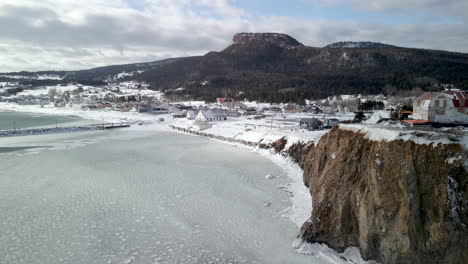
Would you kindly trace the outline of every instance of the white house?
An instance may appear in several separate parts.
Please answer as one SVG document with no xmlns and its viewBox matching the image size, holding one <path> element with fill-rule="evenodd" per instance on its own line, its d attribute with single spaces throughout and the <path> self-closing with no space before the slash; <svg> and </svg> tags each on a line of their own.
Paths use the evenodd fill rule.
<svg viewBox="0 0 468 264">
<path fill-rule="evenodd" d="M 197 110 L 188 110 L 186 115 L 187 119 L 191 120 L 195 120 L 195 119 L 199 113 L 201 111 Z"/>
<path fill-rule="evenodd" d="M 468 93 L 457 91 L 458 92 L 451 91 L 445 91 L 441 92 L 427 92 L 416 98 L 413 104 L 413 119 L 426 120 L 431 122 L 446 123 L 455 123 L 468 124 Z"/>
<path fill-rule="evenodd" d="M 210 109 L 206 110 L 200 110 L 200 111 L 196 117 L 195 120 L 200 121 L 218 121 L 225 120 L 227 119 L 226 115 L 224 111 L 220 109 Z"/>
</svg>

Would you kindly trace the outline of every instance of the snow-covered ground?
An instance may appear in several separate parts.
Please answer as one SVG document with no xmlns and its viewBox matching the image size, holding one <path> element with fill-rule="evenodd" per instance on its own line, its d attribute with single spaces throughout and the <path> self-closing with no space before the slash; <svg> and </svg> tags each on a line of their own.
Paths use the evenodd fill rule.
<svg viewBox="0 0 468 264">
<path fill-rule="evenodd" d="M 286 148 L 297 142 L 316 142 L 329 130 L 320 130 L 312 131 L 299 127 L 299 120 L 302 118 L 310 118 L 312 117 L 323 118 L 323 115 L 301 114 L 282 114 L 267 116 L 266 118 L 256 119 L 252 116 L 248 117 L 228 118 L 228 120 L 215 122 L 210 122 L 211 126 L 210 128 L 203 130 L 203 132 L 217 136 L 221 136 L 256 143 L 260 143 L 269 144 L 274 142 L 283 137 L 285 137 L 288 141 Z M 172 125 L 182 128 L 197 130 L 193 125 L 193 120 L 181 119 L 174 119 L 170 121 Z M 342 120 L 348 120 L 353 118 L 353 115 L 333 116 L 328 115 L 327 118 L 336 118 Z"/>
<path fill-rule="evenodd" d="M 4 77 L 14 79 L 23 79 L 42 80 L 60 80 L 62 77 L 58 75 L 54 74 L 36 74 L 31 76 L 17 75 L 12 75 L 0 74 L 0 77 Z"/>
<path fill-rule="evenodd" d="M 46 114 L 53 115 L 60 115 L 77 116 L 82 118 L 106 122 L 136 121 L 156 121 L 161 117 L 152 115 L 142 114 L 135 112 L 122 112 L 107 110 L 82 110 L 80 106 L 68 107 L 63 107 L 59 108 L 55 107 L 47 107 L 41 108 L 40 105 L 20 105 L 13 103 L 8 103 L 0 102 L 0 111 L 11 111 L 26 112 Z"/>
<path fill-rule="evenodd" d="M 388 141 L 386 142 L 397 140 L 412 141 L 418 144 L 423 144 L 427 145 L 432 144 L 436 145 L 439 144 L 459 144 L 468 151 L 468 130 L 460 130 L 457 134 L 449 133 L 445 131 L 431 131 L 415 130 L 399 125 L 374 125 L 366 124 L 368 125 L 356 124 L 342 124 L 338 127 L 342 129 L 364 134 L 366 138 L 375 141 Z"/>
<path fill-rule="evenodd" d="M 382 119 L 386 119 L 390 118 L 390 114 L 392 114 L 388 111 L 376 111 L 365 121 L 363 122 L 366 124 L 375 124 Z"/>
</svg>

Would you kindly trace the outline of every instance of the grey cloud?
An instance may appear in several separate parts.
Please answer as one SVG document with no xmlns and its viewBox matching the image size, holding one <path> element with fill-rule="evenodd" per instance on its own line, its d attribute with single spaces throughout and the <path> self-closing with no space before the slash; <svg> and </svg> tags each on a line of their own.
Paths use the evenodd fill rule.
<svg viewBox="0 0 468 264">
<path fill-rule="evenodd" d="M 379 12 L 385 15 L 403 15 L 401 14 L 412 16 L 416 14 L 426 16 L 435 20 L 439 20 L 444 17 L 461 18 L 466 23 L 468 19 L 468 1 L 464 0 L 407 0 L 403 1 L 395 0 L 327 0 L 329 1 L 321 0 L 305 0 L 309 2 L 321 5 L 341 5 L 346 4 L 355 9 L 364 10 L 374 12 Z"/>
<path fill-rule="evenodd" d="M 157 31 L 157 24 L 150 28 L 148 25 L 154 22 L 141 15 L 135 14 L 128 15 L 123 17 L 107 15 L 88 15 L 84 18 L 85 23 L 76 25 L 67 23 L 60 20 L 56 14 L 52 10 L 38 9 L 38 12 L 34 18 L 24 19 L 22 15 L 22 8 L 14 8 L 8 7 L 8 11 L 0 17 L 0 39 L 22 41 L 28 43 L 75 47 L 85 47 L 112 46 L 119 50 L 123 49 L 127 46 L 137 45 L 144 46 L 159 46 L 163 47 L 168 46 L 173 49 L 186 50 L 203 50 L 216 48 L 218 43 L 195 27 L 191 30 L 190 28 L 183 32 L 174 32 L 180 34 L 167 34 Z M 46 18 L 42 26 L 36 26 L 31 23 L 36 18 Z M 35 13 L 34 9 L 25 7 L 26 13 L 31 14 Z M 128 25 L 132 25 L 131 29 Z"/>
<path fill-rule="evenodd" d="M 468 52 L 468 30 L 464 24 L 416 25 L 387 25 L 375 23 L 344 22 L 299 19 L 287 17 L 240 18 L 224 17 L 193 17 L 182 11 L 173 16 L 178 16 L 173 22 L 170 16 L 159 17 L 155 14 L 119 8 L 117 12 L 108 12 L 104 10 L 78 10 L 82 18 L 79 23 L 70 21 L 67 16 L 53 6 L 41 7 L 4 5 L 0 4 L 0 55 L 1 61 L 0 70 L 79 69 L 114 64 L 148 61 L 180 56 L 200 55 L 212 50 L 221 50 L 229 44 L 234 33 L 242 31 L 260 31 L 281 32 L 289 34 L 305 44 L 312 46 L 323 46 L 335 41 L 348 40 L 376 41 L 403 46 Z M 381 6 L 368 6 L 374 10 L 395 12 L 404 7 L 388 0 L 381 0 Z M 455 14 L 451 10 L 457 7 L 454 0 L 449 0 L 451 4 L 440 13 Z M 417 0 L 407 0 L 409 13 L 418 8 Z M 442 1 L 433 0 L 433 4 L 424 8 L 434 10 Z M 374 0 L 350 0 L 365 4 Z M 16 58 L 27 60 L 24 64 Z M 457 11 L 459 15 L 466 11 Z"/>
<path fill-rule="evenodd" d="M 350 23 L 327 21 L 317 21 L 313 20 L 307 21 L 299 20 L 286 17 L 265 17 L 256 27 L 256 31 L 270 31 L 274 30 L 289 34 L 295 37 L 304 44 L 314 46 L 323 46 L 338 41 L 372 41 L 381 42 L 407 47 L 448 50 L 462 52 L 468 52 L 468 29 L 463 25 L 435 25 L 431 26 L 417 25 L 387 25 L 376 23 L 364 23 L 356 22 Z"/>
</svg>

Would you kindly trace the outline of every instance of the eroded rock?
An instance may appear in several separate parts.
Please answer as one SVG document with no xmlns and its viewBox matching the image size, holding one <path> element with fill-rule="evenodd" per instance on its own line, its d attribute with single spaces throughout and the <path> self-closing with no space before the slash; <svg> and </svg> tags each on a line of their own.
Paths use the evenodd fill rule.
<svg viewBox="0 0 468 264">
<path fill-rule="evenodd" d="M 361 134 L 336 128 L 324 135 L 316 146 L 306 148 L 303 144 L 291 148 L 293 158 L 304 168 L 304 180 L 312 195 L 313 211 L 310 219 L 302 227 L 300 237 L 310 242 L 322 242 L 341 252 L 350 246 L 359 247 L 364 258 L 376 260 L 382 263 L 464 263 L 468 259 L 467 216 L 467 196 L 468 176 L 463 163 L 467 160 L 467 154 L 459 144 L 420 145 L 410 141 L 397 140 L 389 142 L 370 141 Z"/>
</svg>

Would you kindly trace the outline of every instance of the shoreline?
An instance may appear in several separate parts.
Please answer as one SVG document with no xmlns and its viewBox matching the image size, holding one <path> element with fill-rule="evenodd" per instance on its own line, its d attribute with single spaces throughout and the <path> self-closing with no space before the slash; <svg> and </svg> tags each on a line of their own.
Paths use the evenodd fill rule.
<svg viewBox="0 0 468 264">
<path fill-rule="evenodd" d="M 307 187 L 302 183 L 303 171 L 296 162 L 292 161 L 290 157 L 281 155 L 281 152 L 275 152 L 271 145 L 278 136 L 277 134 L 266 143 L 262 143 L 228 137 L 197 131 L 191 131 L 190 129 L 180 127 L 176 129 L 177 120 L 173 119 L 168 119 L 169 115 L 145 116 L 139 113 L 135 113 L 130 116 L 134 122 L 143 122 L 152 121 L 146 124 L 122 129 L 122 131 L 129 130 L 134 130 L 168 132 L 203 137 L 226 144 L 247 149 L 271 161 L 283 170 L 288 178 L 289 183 L 285 186 L 278 186 L 279 189 L 290 193 L 290 203 L 281 213 L 280 217 L 287 218 L 294 225 L 299 228 L 310 218 L 310 214 L 312 210 L 312 198 Z M 328 247 L 327 245 L 318 243 L 309 243 L 300 239 L 295 239 L 290 245 L 296 253 L 306 255 L 312 255 L 332 261 L 336 263 L 353 263 L 344 260 L 343 258 L 359 263 L 368 263 L 360 257 L 359 249 L 353 247 L 347 248 L 344 252 L 340 253 Z M 97 115 L 90 115 L 89 111 L 85 111 L 76 109 L 67 109 L 75 113 L 69 114 L 80 118 L 93 120 L 102 121 L 101 117 L 107 116 L 115 118 L 120 121 L 124 120 L 129 121 L 126 117 L 121 116 L 130 114 L 112 111 L 106 112 L 92 112 Z M 311 138 L 291 138 L 285 148 L 289 148 L 292 144 L 300 142 L 306 143 L 317 142 L 327 131 L 316 135 Z M 20 106 L 7 110 L 15 112 L 39 113 L 33 111 L 37 109 L 24 109 Z M 38 114 L 65 115 L 60 111 L 42 111 Z M 164 123 L 156 122 L 160 117 L 165 119 Z M 0 102 L 0 110 L 6 110 Z M 282 135 L 282 137 L 288 138 L 289 135 Z"/>
<path fill-rule="evenodd" d="M 247 149 L 271 161 L 283 170 L 283 172 L 287 175 L 289 182 L 287 186 L 281 186 L 281 189 L 290 193 L 290 206 L 284 209 L 280 217 L 286 218 L 300 229 L 305 222 L 309 221 L 313 208 L 311 195 L 308 188 L 303 184 L 303 171 L 296 162 L 295 162 L 288 156 L 281 155 L 281 152 L 277 152 L 271 147 L 266 147 L 259 143 L 249 142 L 246 144 L 239 140 L 234 139 L 224 140 L 214 134 L 202 133 L 196 131 L 186 132 L 190 129 L 176 129 L 173 125 L 169 125 L 170 128 L 177 133 L 188 135 L 203 137 L 215 141 L 230 145 Z M 377 263 L 371 260 L 367 261 L 363 260 L 360 253 L 359 248 L 351 246 L 346 248 L 341 254 L 327 245 L 322 243 L 310 243 L 297 237 L 290 245 L 297 254 L 316 256 L 337 263 L 351 263 L 370 264 Z M 319 143 L 314 141 L 302 142 L 305 143 Z"/>
<path fill-rule="evenodd" d="M 168 126 L 176 132 L 196 136 L 205 137 L 212 140 L 235 146 L 239 146 L 250 150 L 270 160 L 282 169 L 288 177 L 290 181 L 289 186 L 285 186 L 287 191 L 292 192 L 291 203 L 291 207 L 285 209 L 284 213 L 287 211 L 291 210 L 288 216 L 291 222 L 292 222 L 299 227 L 310 217 L 310 213 L 312 209 L 311 197 L 306 186 L 302 182 L 302 175 L 303 171 L 298 164 L 291 160 L 290 156 L 284 156 L 279 153 L 274 151 L 271 146 L 264 144 L 234 139 L 235 138 L 222 137 L 211 134 L 181 128 L 170 125 Z M 282 215 L 284 218 L 285 214 Z"/>
</svg>

